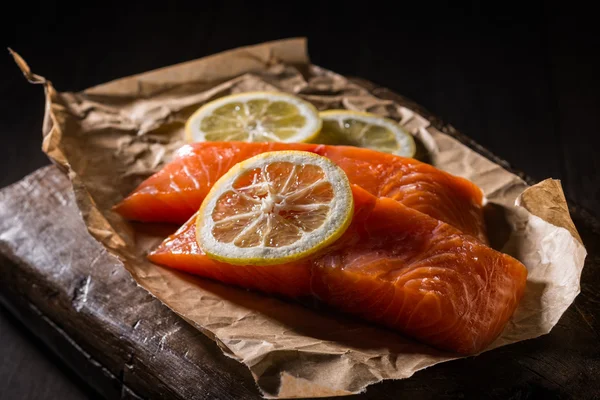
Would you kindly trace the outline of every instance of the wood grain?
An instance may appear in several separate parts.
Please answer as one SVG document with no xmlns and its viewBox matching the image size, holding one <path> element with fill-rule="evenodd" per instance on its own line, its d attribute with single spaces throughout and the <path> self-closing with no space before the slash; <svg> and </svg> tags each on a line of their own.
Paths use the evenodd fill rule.
<svg viewBox="0 0 600 400">
<path fill-rule="evenodd" d="M 87 364 L 97 365 L 105 378 L 97 387 L 106 398 L 117 398 L 123 390 L 131 389 L 143 397 L 204 399 L 227 393 L 229 398 L 258 397 L 246 368 L 222 355 L 213 342 L 185 323 L 133 282 L 126 270 L 89 236 L 74 205 L 69 181 L 52 166 L 39 171 L 0 194 L 0 230 L 3 234 L 0 250 L 3 256 L 1 272 L 2 292 L 7 299 L 14 298 L 27 299 L 35 313 L 51 322 L 50 327 L 59 332 L 74 348 L 69 351 L 61 351 L 67 358 L 74 357 L 79 372 L 85 375 Z M 82 354 L 88 363 L 77 361 L 78 353 Z"/>
</svg>

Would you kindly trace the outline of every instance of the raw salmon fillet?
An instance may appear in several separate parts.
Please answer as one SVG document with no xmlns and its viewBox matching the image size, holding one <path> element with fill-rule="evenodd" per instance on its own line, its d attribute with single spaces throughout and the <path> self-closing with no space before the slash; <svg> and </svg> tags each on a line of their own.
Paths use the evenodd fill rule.
<svg viewBox="0 0 600 400">
<path fill-rule="evenodd" d="M 517 260 L 490 248 L 474 238 L 447 224 L 389 198 L 377 198 L 358 186 L 353 184 L 355 211 L 352 223 L 342 237 L 329 247 L 308 258 L 287 264 L 272 266 L 236 266 L 215 261 L 207 257 L 198 246 L 195 239 L 195 215 L 174 234 L 165 240 L 149 257 L 152 262 L 230 284 L 294 298 L 312 296 L 340 310 L 393 329 L 437 348 L 465 354 L 479 353 L 498 336 L 516 308 L 523 294 L 527 273 L 526 268 Z"/>
<path fill-rule="evenodd" d="M 204 142 L 183 146 L 172 161 L 142 183 L 127 197 L 115 206 L 115 210 L 127 219 L 148 222 L 163 222 L 184 223 L 196 212 L 213 184 L 235 164 L 258 154 L 269 151 L 288 150 L 309 151 L 329 158 L 344 170 L 352 184 L 357 184 L 377 197 L 389 197 L 405 205 L 449 224 L 477 238 L 483 242 L 487 242 L 482 211 L 482 191 L 468 180 L 451 175 L 432 166 L 413 159 L 356 147 L 303 144 L 226 142 Z"/>
</svg>

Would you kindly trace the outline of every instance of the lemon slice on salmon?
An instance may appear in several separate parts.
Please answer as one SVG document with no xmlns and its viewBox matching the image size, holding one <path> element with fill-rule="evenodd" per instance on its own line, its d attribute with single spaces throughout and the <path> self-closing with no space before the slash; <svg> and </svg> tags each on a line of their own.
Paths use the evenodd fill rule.
<svg viewBox="0 0 600 400">
<path fill-rule="evenodd" d="M 329 159 L 309 152 L 299 151 L 275 151 L 260 154 L 237 164 L 218 180 L 202 203 L 196 222 L 198 244 L 209 257 L 232 264 L 245 265 L 266 265 L 287 263 L 307 256 L 330 244 L 343 234 L 351 222 L 354 204 L 351 188 L 347 177 L 343 171 Z"/>
<path fill-rule="evenodd" d="M 348 110 L 328 110 L 320 113 L 323 123 L 320 134 L 312 141 L 315 143 L 363 147 L 406 157 L 413 157 L 417 151 L 414 139 L 411 134 L 405 131 L 399 124 L 392 120 L 375 114 Z"/>
<path fill-rule="evenodd" d="M 321 120 L 316 109 L 312 104 L 292 95 L 279 92 L 246 92 L 239 94 L 226 96 L 208 103 L 199 108 L 188 120 L 186 124 L 186 138 L 188 142 L 209 141 L 277 142 L 307 142 L 317 135 L 321 127 Z"/>
</svg>

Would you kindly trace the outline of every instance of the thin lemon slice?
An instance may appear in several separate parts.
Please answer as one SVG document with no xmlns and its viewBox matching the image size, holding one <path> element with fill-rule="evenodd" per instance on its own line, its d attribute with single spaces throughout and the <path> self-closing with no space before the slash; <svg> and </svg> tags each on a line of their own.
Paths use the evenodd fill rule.
<svg viewBox="0 0 600 400">
<path fill-rule="evenodd" d="M 232 264 L 245 265 L 265 265 L 286 263 L 309 255 L 333 242 L 342 235 L 351 222 L 354 206 L 352 193 L 347 176 L 340 168 L 327 158 L 304 151 L 274 151 L 260 154 L 237 164 L 217 181 L 203 202 L 197 218 L 197 242 L 209 257 Z"/>
<path fill-rule="evenodd" d="M 393 120 L 369 113 L 346 110 L 330 110 L 319 113 L 324 123 L 320 133 L 313 141 L 314 143 L 356 146 L 394 154 L 406 157 L 413 157 L 416 152 L 415 142 L 411 134 L 407 132 Z"/>
<path fill-rule="evenodd" d="M 189 142 L 208 141 L 278 142 L 285 142 L 289 143 L 309 141 L 317 135 L 321 127 L 321 120 L 315 107 L 311 104 L 295 96 L 279 92 L 247 92 L 220 98 L 204 105 L 189 118 L 186 124 L 186 138 Z"/>
</svg>

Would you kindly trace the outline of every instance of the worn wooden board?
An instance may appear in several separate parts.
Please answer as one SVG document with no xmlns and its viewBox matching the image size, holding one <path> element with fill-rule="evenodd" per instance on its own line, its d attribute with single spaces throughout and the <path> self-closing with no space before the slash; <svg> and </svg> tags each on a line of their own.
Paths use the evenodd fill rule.
<svg viewBox="0 0 600 400">
<path fill-rule="evenodd" d="M 240 364 L 222 355 L 215 344 L 183 321 L 134 283 L 122 266 L 108 255 L 88 234 L 75 206 L 68 179 L 53 167 L 46 167 L 0 192 L 0 288 L 3 302 L 103 396 L 109 398 L 232 399 L 260 397 L 249 372 Z M 419 372 L 407 380 L 382 383 L 371 387 L 361 397 L 371 399 L 411 398 L 416 399 L 462 396 L 478 398 L 528 398 L 532 396 L 587 399 L 600 398 L 600 315 L 600 235 L 594 218 L 573 205 L 572 215 L 589 253 L 582 277 L 582 292 L 549 335 L 498 349 L 480 356 L 442 364 Z M 438 128 L 457 137 L 494 161 L 510 167 L 422 110 L 418 112 L 429 116 Z M 380 97 L 397 96 L 382 89 L 371 87 Z"/>
<path fill-rule="evenodd" d="M 12 304 L 14 298 L 21 301 L 12 308 L 21 308 L 26 320 L 43 319 L 46 325 L 37 323 L 32 327 L 53 344 L 63 337 L 74 349 L 62 347 L 58 349 L 69 362 L 75 353 L 81 353 L 88 363 L 73 360 L 84 375 L 89 373 L 92 381 L 106 377 L 99 388 L 106 397 L 113 398 L 129 388 L 143 397 L 172 398 L 211 398 L 220 393 L 228 393 L 234 398 L 256 395 L 253 382 L 245 367 L 223 356 L 214 343 L 180 319 L 136 284 L 118 261 L 110 256 L 88 233 L 77 211 L 68 179 L 54 167 L 45 167 L 0 193 L 0 251 L 3 257 L 0 270 L 2 293 L 6 303 Z M 100 371 L 84 371 L 87 363 L 97 366 Z"/>
</svg>

